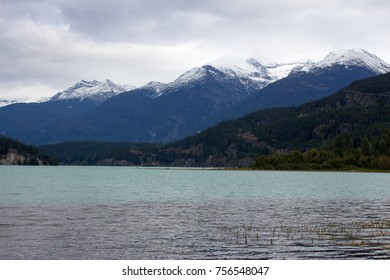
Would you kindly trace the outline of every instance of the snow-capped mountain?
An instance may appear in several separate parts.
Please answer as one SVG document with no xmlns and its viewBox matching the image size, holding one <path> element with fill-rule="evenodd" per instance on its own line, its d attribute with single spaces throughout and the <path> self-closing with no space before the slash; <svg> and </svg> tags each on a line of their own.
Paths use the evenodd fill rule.
<svg viewBox="0 0 390 280">
<path fill-rule="evenodd" d="M 114 96 L 127 91 L 131 90 L 135 88 L 134 86 L 118 85 L 107 79 L 103 82 L 97 81 L 98 80 L 88 81 L 82 80 L 69 88 L 63 91 L 58 93 L 51 98 L 50 101 L 71 100 L 81 100 L 79 101 L 87 100 L 92 101 L 97 103 L 101 103 Z"/>
<path fill-rule="evenodd" d="M 191 100 L 193 106 L 201 106 L 200 103 L 210 105 L 213 111 L 217 111 L 222 110 L 236 103 L 240 102 L 256 91 L 261 89 L 281 78 L 285 76 L 278 71 L 282 66 L 273 65 L 269 69 L 254 59 L 242 59 L 230 57 L 225 57 L 210 62 L 202 66 L 193 68 L 185 72 L 172 82 L 168 83 L 151 82 L 133 91 L 143 94 L 152 99 L 160 99 L 168 96 L 178 102 L 178 99 L 186 98 Z M 285 71 L 286 76 L 289 71 Z M 180 102 L 185 102 L 184 99 Z"/>
<path fill-rule="evenodd" d="M 199 67 L 192 68 L 181 75 L 174 81 L 166 84 L 157 82 L 151 82 L 141 88 L 145 89 L 151 92 L 147 95 L 152 98 L 156 98 L 173 92 L 177 92 L 184 88 L 198 87 L 200 84 L 207 85 L 211 80 L 222 87 L 232 88 L 241 93 L 242 97 L 248 96 L 252 93 L 265 87 L 274 82 L 287 76 L 294 67 L 303 65 L 306 63 L 294 63 L 263 65 L 258 61 L 252 58 L 246 59 L 242 59 L 234 57 L 222 57 Z M 237 98 L 241 99 L 238 95 Z"/>
<path fill-rule="evenodd" d="M 354 81 L 386 73 L 390 71 L 390 65 L 380 59 L 376 56 L 362 49 L 348 49 L 330 52 L 323 60 L 316 62 L 310 62 L 294 67 L 286 77 L 271 84 L 255 94 L 253 94 L 239 104 L 228 109 L 219 120 L 236 117 L 261 109 L 277 107 L 296 106 L 311 101 L 325 97 L 335 92 L 348 85 Z"/>
<path fill-rule="evenodd" d="M 259 90 L 276 81 L 287 76 L 293 68 L 299 65 L 303 65 L 303 63 L 276 64 L 265 66 L 253 58 L 243 59 L 232 57 L 223 57 L 210 62 L 203 66 L 194 68 L 186 72 L 180 76 L 167 87 L 176 88 L 186 86 L 205 77 L 208 73 L 217 80 L 222 83 L 227 83 L 232 82 L 236 84 L 241 83 L 249 93 Z"/>
<path fill-rule="evenodd" d="M 244 60 L 232 57 L 225 57 L 209 62 L 207 65 L 211 66 L 220 71 L 226 74 L 227 77 L 231 79 L 237 79 L 246 86 L 246 88 L 248 91 L 260 89 L 275 81 L 274 77 L 271 77 L 268 69 L 259 62 L 252 58 Z"/>
<path fill-rule="evenodd" d="M 348 69 L 354 67 L 362 67 L 367 69 L 377 74 L 382 74 L 386 73 L 390 71 L 390 65 L 383 61 L 375 55 L 368 52 L 362 49 L 344 49 L 342 50 L 334 51 L 330 53 L 322 60 L 318 62 L 309 62 L 301 66 L 295 67 L 292 71 L 293 73 L 302 72 L 312 72 L 317 70 L 331 67 L 336 66 L 343 66 Z"/>
</svg>

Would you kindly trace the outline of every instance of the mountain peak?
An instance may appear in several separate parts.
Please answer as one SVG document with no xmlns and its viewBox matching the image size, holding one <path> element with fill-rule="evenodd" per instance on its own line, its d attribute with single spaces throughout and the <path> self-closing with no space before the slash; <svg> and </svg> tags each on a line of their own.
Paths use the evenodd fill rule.
<svg viewBox="0 0 390 280">
<path fill-rule="evenodd" d="M 211 77 L 222 85 L 230 84 L 232 86 L 231 82 L 236 85 L 240 84 L 248 92 L 252 92 L 255 90 L 261 89 L 274 81 L 270 76 L 267 68 L 254 59 L 243 59 L 229 56 L 225 56 L 209 62 L 205 65 L 191 69 L 180 76 L 173 82 L 169 86 L 169 88 L 177 88 L 191 84 L 202 80 L 206 77 Z"/>
<path fill-rule="evenodd" d="M 160 96 L 165 88 L 166 88 L 167 84 L 155 81 L 152 81 L 141 87 L 141 89 L 145 89 L 152 92 L 153 93 L 147 95 L 151 98 L 155 98 Z"/>
<path fill-rule="evenodd" d="M 349 67 L 357 66 L 366 68 L 377 74 L 382 74 L 386 73 L 390 71 L 390 65 L 386 63 L 376 56 L 362 49 L 358 48 L 352 49 L 342 49 L 330 52 L 324 59 L 318 62 L 307 62 L 304 66 L 293 68 L 294 72 L 298 72 L 302 71 L 307 72 L 311 71 L 317 68 L 326 68 L 331 67 L 337 65 L 342 65 L 348 68 Z"/>
<path fill-rule="evenodd" d="M 324 59 L 325 60 L 335 60 L 348 61 L 354 59 L 360 59 L 366 56 L 367 56 L 373 57 L 378 58 L 372 54 L 371 54 L 363 49 L 359 48 L 353 48 L 351 49 L 341 49 L 330 52 Z"/>
<path fill-rule="evenodd" d="M 103 82 L 95 80 L 91 81 L 82 80 L 69 88 L 63 91 L 58 93 L 50 99 L 50 101 L 67 100 L 90 100 L 99 103 L 101 103 L 110 98 L 116 95 L 135 88 L 132 86 L 126 86 L 118 85 L 111 81 L 107 79 Z"/>
</svg>

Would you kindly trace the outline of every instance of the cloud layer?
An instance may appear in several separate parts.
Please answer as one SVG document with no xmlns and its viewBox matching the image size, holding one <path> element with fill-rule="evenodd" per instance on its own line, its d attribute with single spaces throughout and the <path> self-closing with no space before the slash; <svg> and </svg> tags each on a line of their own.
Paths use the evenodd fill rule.
<svg viewBox="0 0 390 280">
<path fill-rule="evenodd" d="M 118 83 L 140 85 L 152 80 L 167 82 L 172 80 L 185 70 L 205 63 L 220 56 L 227 55 L 258 58 L 263 62 L 304 60 L 309 59 L 318 60 L 334 49 L 360 47 L 374 53 L 390 63 L 390 36 L 388 29 L 390 14 L 390 2 L 383 0 L 357 0 L 352 2 L 344 0 L 293 0 L 244 0 L 236 2 L 217 0 L 200 0 L 196 1 L 180 0 L 79 0 L 1 0 L 0 5 L 0 98 L 36 99 L 41 96 L 50 96 L 81 79 L 111 79 Z"/>
</svg>

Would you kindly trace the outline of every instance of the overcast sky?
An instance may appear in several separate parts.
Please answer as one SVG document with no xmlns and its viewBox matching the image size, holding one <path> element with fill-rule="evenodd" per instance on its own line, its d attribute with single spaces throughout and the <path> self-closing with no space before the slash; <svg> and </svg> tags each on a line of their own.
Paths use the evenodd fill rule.
<svg viewBox="0 0 390 280">
<path fill-rule="evenodd" d="M 193 67 L 202 65 L 221 56 L 255 57 L 262 63 L 319 60 L 332 50 L 347 48 L 363 48 L 390 63 L 390 1 L 386 0 L 242 0 L 238 1 L 218 0 L 46 0 L 0 0 L 0 99 L 19 99 L 30 100 L 45 96 L 51 96 L 82 79 L 91 80 L 109 79 L 120 84 L 142 85 L 151 80 L 170 82 L 183 72 Z"/>
</svg>

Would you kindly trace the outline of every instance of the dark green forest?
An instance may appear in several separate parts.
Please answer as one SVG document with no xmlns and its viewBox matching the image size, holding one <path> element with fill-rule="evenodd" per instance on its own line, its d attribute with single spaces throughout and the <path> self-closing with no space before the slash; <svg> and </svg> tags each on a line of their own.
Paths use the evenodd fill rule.
<svg viewBox="0 0 390 280">
<path fill-rule="evenodd" d="M 154 144 L 135 144 L 115 142 L 76 141 L 78 142 L 67 142 L 59 144 L 39 146 L 41 152 L 48 154 L 52 154 L 60 160 L 60 164 L 69 165 L 108 165 L 129 166 L 152 165 L 152 159 L 160 150 L 160 145 Z"/>
<path fill-rule="evenodd" d="M 362 138 L 355 135 L 338 135 L 332 140 L 328 142 L 322 148 L 315 148 L 305 151 L 296 150 L 288 153 L 268 155 L 269 156 L 261 156 L 257 158 L 255 163 L 250 167 L 254 169 L 273 170 L 332 170 L 336 169 L 341 170 L 390 170 L 390 128 L 382 133 L 369 139 L 366 137 Z"/>
</svg>

